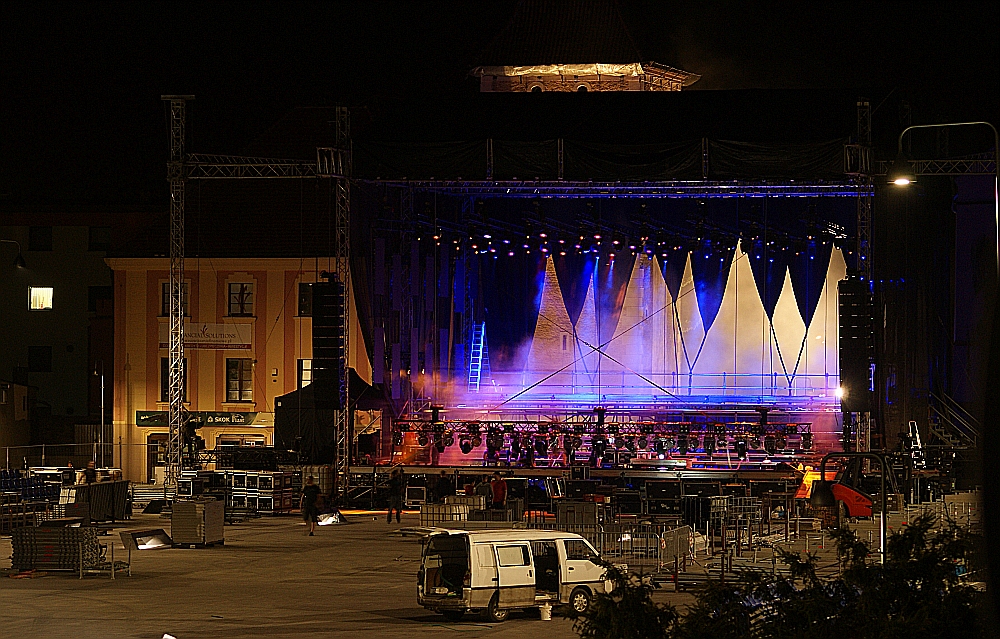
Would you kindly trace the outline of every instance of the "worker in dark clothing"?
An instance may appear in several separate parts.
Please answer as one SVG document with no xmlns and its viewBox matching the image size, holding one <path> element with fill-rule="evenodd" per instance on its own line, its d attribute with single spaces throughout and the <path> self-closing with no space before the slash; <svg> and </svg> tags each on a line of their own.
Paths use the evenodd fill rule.
<svg viewBox="0 0 1000 639">
<path fill-rule="evenodd" d="M 98 480 L 98 474 L 95 465 L 95 461 L 89 461 L 86 467 L 83 472 L 83 483 L 88 484 L 96 483 Z"/>
<path fill-rule="evenodd" d="M 395 510 L 396 522 L 400 524 L 400 516 L 404 501 L 406 486 L 405 478 L 400 468 L 395 468 L 391 473 L 389 484 L 389 508 L 387 514 L 387 523 L 391 523 L 393 511 Z"/>
<path fill-rule="evenodd" d="M 444 503 L 446 497 L 455 494 L 455 486 L 448 476 L 446 471 L 442 471 L 434 486 L 434 498 L 437 503 Z"/>
<path fill-rule="evenodd" d="M 300 508 L 304 521 L 308 522 L 310 526 L 308 535 L 313 537 L 318 517 L 318 502 L 320 491 L 319 485 L 314 484 L 314 476 L 308 476 L 302 492 L 302 496 L 300 500 Z"/>
</svg>

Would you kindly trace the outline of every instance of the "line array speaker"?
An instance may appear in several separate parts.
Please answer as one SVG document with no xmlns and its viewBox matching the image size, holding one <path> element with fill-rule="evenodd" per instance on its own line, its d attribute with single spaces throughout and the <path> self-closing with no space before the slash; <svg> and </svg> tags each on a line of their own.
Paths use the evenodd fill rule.
<svg viewBox="0 0 1000 639">
<path fill-rule="evenodd" d="M 839 317 L 839 350 L 840 382 L 845 394 L 842 401 L 843 410 L 853 412 L 866 412 L 871 410 L 872 399 L 871 384 L 871 365 L 874 353 L 873 336 L 873 300 L 868 283 L 855 277 L 838 282 Z"/>
<path fill-rule="evenodd" d="M 333 397 L 324 398 L 331 402 L 336 409 L 344 409 L 347 404 L 347 369 L 345 357 L 346 323 L 345 286 L 340 281 L 328 281 L 312 283 L 312 341 L 313 347 L 312 374 L 313 382 L 319 388 L 329 388 L 333 390 Z"/>
</svg>

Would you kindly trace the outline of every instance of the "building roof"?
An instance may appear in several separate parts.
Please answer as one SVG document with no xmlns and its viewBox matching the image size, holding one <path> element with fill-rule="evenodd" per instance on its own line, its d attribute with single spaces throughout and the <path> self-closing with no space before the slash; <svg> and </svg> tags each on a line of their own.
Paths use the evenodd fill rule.
<svg viewBox="0 0 1000 639">
<path fill-rule="evenodd" d="M 643 58 L 622 17 L 618 4 L 615 0 L 521 0 L 514 9 L 507 23 L 482 52 L 478 64 L 485 66 L 500 65 L 520 66 L 587 63 L 627 63 L 642 62 Z"/>
</svg>

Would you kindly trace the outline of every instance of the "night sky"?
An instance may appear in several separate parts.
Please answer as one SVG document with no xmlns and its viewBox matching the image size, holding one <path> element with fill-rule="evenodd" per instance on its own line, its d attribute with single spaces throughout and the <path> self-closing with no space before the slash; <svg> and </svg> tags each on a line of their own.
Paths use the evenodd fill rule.
<svg viewBox="0 0 1000 639">
<path fill-rule="evenodd" d="M 516 2 L 369 2 L 213 3 L 4 2 L 0 13 L 0 207 L 8 211 L 100 202 L 112 208 L 165 208 L 167 138 L 161 93 L 189 93 L 198 96 L 190 113 L 192 151 L 236 153 L 294 107 L 346 104 L 355 109 L 357 123 L 374 122 L 385 107 L 468 99 L 479 87 L 467 74 L 505 22 Z M 751 89 L 834 90 L 870 97 L 876 110 L 876 124 L 889 138 L 899 131 L 899 101 L 910 102 L 913 124 L 976 119 L 998 120 L 998 2 L 663 2 L 655 0 L 621 0 L 622 14 L 644 57 L 702 74 L 694 91 L 739 91 Z"/>
</svg>

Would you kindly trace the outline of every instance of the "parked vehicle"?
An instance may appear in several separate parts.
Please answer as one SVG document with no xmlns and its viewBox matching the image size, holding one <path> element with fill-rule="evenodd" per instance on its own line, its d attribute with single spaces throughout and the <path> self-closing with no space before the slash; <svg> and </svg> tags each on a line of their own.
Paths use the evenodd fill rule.
<svg viewBox="0 0 1000 639">
<path fill-rule="evenodd" d="M 483 614 L 488 620 L 498 622 L 505 620 L 511 610 L 568 602 L 579 612 L 586 611 L 596 593 L 608 592 L 612 585 L 604 579 L 605 568 L 598 563 L 599 555 L 590 543 L 580 535 L 556 531 L 509 530 L 478 531 L 448 530 L 431 535 L 424 545 L 417 583 L 418 604 L 455 620 L 470 612 Z"/>
</svg>

